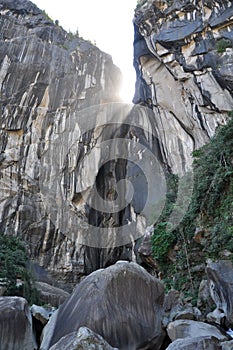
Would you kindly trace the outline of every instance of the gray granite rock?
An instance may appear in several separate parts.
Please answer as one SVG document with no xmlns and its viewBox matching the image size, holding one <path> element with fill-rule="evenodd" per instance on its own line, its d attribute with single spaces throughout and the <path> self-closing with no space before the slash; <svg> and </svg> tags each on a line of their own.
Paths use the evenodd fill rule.
<svg viewBox="0 0 233 350">
<path fill-rule="evenodd" d="M 233 340 L 232 340 L 230 341 L 229 341 L 221 343 L 221 350 L 232 350 L 233 348 Z"/>
<path fill-rule="evenodd" d="M 211 296 L 217 307 L 215 311 L 209 316 L 215 317 L 215 322 L 221 323 L 225 319 L 228 326 L 233 324 L 233 297 L 232 299 L 233 291 L 233 268 L 232 264 L 230 260 L 225 260 L 227 261 L 221 260 L 223 261 L 213 262 L 209 261 L 207 265 L 207 273 L 209 288 Z"/>
<path fill-rule="evenodd" d="M 62 337 L 72 332 L 77 331 L 82 326 L 86 326 L 104 338 L 111 346 L 126 350 L 140 349 L 140 348 L 152 346 L 159 349 L 162 343 L 164 337 L 162 329 L 162 318 L 164 291 L 162 283 L 157 279 L 148 274 L 144 269 L 135 263 L 123 262 L 119 262 L 114 265 L 106 269 L 96 271 L 84 279 L 76 288 L 70 297 L 59 309 L 53 334 L 50 343 L 51 346 L 58 342 Z"/>
<path fill-rule="evenodd" d="M 32 350 L 37 347 L 33 339 L 32 326 L 32 320 L 31 315 L 27 301 L 23 298 L 19 297 L 0 297 L 0 346 L 1 350 Z"/>
<path fill-rule="evenodd" d="M 232 69 L 233 57 L 233 43 L 231 18 L 233 10 L 233 5 L 231 1 L 211 0 L 207 2 L 187 1 L 148 1 L 139 3 L 134 18 L 135 31 L 134 62 L 137 74 L 137 81 L 134 102 L 147 105 L 157 113 L 157 126 L 160 134 L 165 136 L 161 140 L 165 161 L 175 173 L 181 173 L 189 168 L 192 161 L 191 152 L 205 143 L 214 133 L 217 126 L 224 123 L 233 107 L 232 87 L 233 77 Z M 141 90 L 146 91 L 143 95 Z"/>
<path fill-rule="evenodd" d="M 134 65 L 137 73 L 136 90 L 134 101 L 139 106 L 127 106 L 120 104 L 118 95 L 121 75 L 110 56 L 102 52 L 94 45 L 66 32 L 29 1 L 2 0 L 0 6 L 0 78 L 1 100 L 0 141 L 0 169 L 1 177 L 0 200 L 0 231 L 6 234 L 19 236 L 26 242 L 30 255 L 35 262 L 49 272 L 52 279 L 51 283 L 68 290 L 78 283 L 82 276 L 115 263 L 118 259 L 133 260 L 135 241 L 142 237 L 152 212 L 161 198 L 157 193 L 164 187 L 164 169 L 168 169 L 182 176 L 191 167 L 192 151 L 207 142 L 218 126 L 226 121 L 229 112 L 233 110 L 232 87 L 232 33 L 230 19 L 233 4 L 225 0 L 204 2 L 203 8 L 198 1 L 155 2 L 149 1 L 137 9 L 134 22 L 135 30 L 135 52 Z M 176 206 L 180 211 L 179 221 L 186 210 L 182 194 Z M 113 205 L 114 210 L 107 209 L 100 202 Z M 150 155 L 145 165 L 145 147 Z M 220 53 L 222 43 L 228 47 Z M 120 187 L 122 195 L 116 195 Z M 173 216 L 176 225 L 176 212 Z"/>
<path fill-rule="evenodd" d="M 209 336 L 210 337 L 204 336 L 206 337 L 201 336 L 198 336 L 189 338 L 182 339 L 178 339 L 171 343 L 167 348 L 167 350 L 220 350 L 221 346 L 219 342 L 215 337 Z"/>
<path fill-rule="evenodd" d="M 117 350 L 117 348 L 114 348 L 109 345 L 103 338 L 86 327 L 80 327 L 80 329 L 76 332 L 74 332 L 63 337 L 54 345 L 49 349 L 52 350 L 78 350 L 76 349 L 83 350 Z"/>
<path fill-rule="evenodd" d="M 227 340 L 227 336 L 222 333 L 218 328 L 212 325 L 202 322 L 190 320 L 178 320 L 171 322 L 168 324 L 167 331 L 170 338 L 173 341 L 180 338 L 190 338 L 195 337 L 198 335 L 199 337 L 203 336 L 207 336 L 214 337 L 221 341 Z"/>
<path fill-rule="evenodd" d="M 33 304 L 30 308 L 31 313 L 33 317 L 42 323 L 42 325 L 44 325 L 48 322 L 50 315 L 50 311 L 49 311 L 46 309 L 44 307 Z"/>
<path fill-rule="evenodd" d="M 59 306 L 68 298 L 70 294 L 67 292 L 59 288 L 53 286 L 44 282 L 40 282 L 38 280 L 35 284 L 37 289 L 38 290 L 40 299 L 43 304 L 48 304 L 54 307 L 58 307 Z"/>
</svg>

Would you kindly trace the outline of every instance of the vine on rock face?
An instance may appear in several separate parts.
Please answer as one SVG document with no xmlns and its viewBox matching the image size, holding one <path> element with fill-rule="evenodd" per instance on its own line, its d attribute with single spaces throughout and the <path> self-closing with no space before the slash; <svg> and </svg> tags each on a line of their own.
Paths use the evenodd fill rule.
<svg viewBox="0 0 233 350">
<path fill-rule="evenodd" d="M 205 273 L 204 267 L 207 258 L 215 259 L 224 258 L 228 258 L 233 260 L 233 121 L 232 114 L 230 111 L 227 125 L 219 127 L 215 135 L 208 144 L 193 152 L 194 184 L 193 192 L 190 205 L 183 220 L 174 231 L 167 230 L 167 223 L 170 211 L 175 205 L 176 188 L 173 186 L 173 195 L 168 195 L 165 210 L 155 228 L 152 240 L 153 252 L 154 256 L 163 272 L 165 282 L 167 286 L 182 290 L 187 294 L 191 294 L 195 298 L 200 281 Z M 173 247 L 173 252 L 173 259 L 169 256 L 169 252 Z M 171 175 L 170 178 L 174 177 L 176 175 Z"/>
</svg>

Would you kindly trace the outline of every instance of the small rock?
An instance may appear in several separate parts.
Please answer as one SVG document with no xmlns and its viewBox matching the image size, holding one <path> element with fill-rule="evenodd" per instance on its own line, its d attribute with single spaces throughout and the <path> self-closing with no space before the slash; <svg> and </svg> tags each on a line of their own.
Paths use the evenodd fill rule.
<svg viewBox="0 0 233 350">
<path fill-rule="evenodd" d="M 207 321 L 210 322 L 216 323 L 220 325 L 221 324 L 223 323 L 221 321 L 225 316 L 224 312 L 222 312 L 218 309 L 215 309 L 214 311 L 207 314 Z"/>
<path fill-rule="evenodd" d="M 188 304 L 184 305 L 183 309 L 177 313 L 177 314 L 174 318 L 174 320 L 185 319 L 191 320 L 195 320 L 196 319 L 196 315 L 193 308 L 191 304 Z"/>
<path fill-rule="evenodd" d="M 37 305 L 33 304 L 30 309 L 31 312 L 33 317 L 39 321 L 44 325 L 48 322 L 50 315 L 50 311 L 49 311 L 42 307 Z"/>
<path fill-rule="evenodd" d="M 165 297 L 164 308 L 165 316 L 163 320 L 164 327 L 165 325 L 166 327 L 168 323 L 175 320 L 182 319 L 198 320 L 200 318 L 201 314 L 200 310 L 196 308 L 193 307 L 192 304 L 188 303 L 187 304 L 183 304 L 180 292 L 171 289 Z"/>
<path fill-rule="evenodd" d="M 232 252 L 226 249 L 224 249 L 224 250 L 220 252 L 220 255 L 224 258 L 230 258 L 228 257 L 232 256 Z"/>
<path fill-rule="evenodd" d="M 206 228 L 201 227 L 197 227 L 195 231 L 194 236 L 193 238 L 195 242 L 201 244 L 205 244 L 206 242 L 206 238 L 210 236 L 210 234 L 206 229 Z"/>
<path fill-rule="evenodd" d="M 168 324 L 167 331 L 168 335 L 172 341 L 173 341 L 179 338 L 188 338 L 197 336 L 207 336 L 207 337 L 211 336 L 216 338 L 220 340 L 221 341 L 227 340 L 227 337 L 220 332 L 215 326 L 202 322 L 190 320 L 177 320 Z"/>
<path fill-rule="evenodd" d="M 40 298 L 43 303 L 46 304 L 50 304 L 51 306 L 58 307 L 68 298 L 70 294 L 67 292 L 61 289 L 48 284 L 43 282 L 36 282 L 36 287 L 40 294 Z"/>
<path fill-rule="evenodd" d="M 212 307 L 211 308 L 212 301 L 209 289 L 208 281 L 206 280 L 202 280 L 199 286 L 197 303 L 197 307 L 200 308 L 205 315 L 209 312 L 211 311 Z"/>
<path fill-rule="evenodd" d="M 82 327 L 77 331 L 79 332 L 73 332 L 63 337 L 54 345 L 49 349 L 52 350 L 78 350 L 76 349 L 83 350 L 117 350 L 117 348 L 114 348 L 107 343 L 101 336 L 93 332 L 89 329 L 86 327 Z"/>
<path fill-rule="evenodd" d="M 221 343 L 221 350 L 232 350 L 233 348 L 233 339 L 232 341 L 228 341 Z"/>
<path fill-rule="evenodd" d="M 201 337 L 196 337 L 182 339 L 178 339 L 173 342 L 168 346 L 166 350 L 220 350 L 221 348 L 217 339 L 211 336 L 209 337 Z"/>
</svg>

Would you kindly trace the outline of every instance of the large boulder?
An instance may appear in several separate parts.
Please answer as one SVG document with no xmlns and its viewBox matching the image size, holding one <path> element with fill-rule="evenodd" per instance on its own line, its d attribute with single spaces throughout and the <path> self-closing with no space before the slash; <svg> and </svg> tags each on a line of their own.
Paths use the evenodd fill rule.
<svg viewBox="0 0 233 350">
<path fill-rule="evenodd" d="M 83 350 L 117 350 L 117 349 L 110 346 L 103 338 L 86 327 L 81 327 L 78 332 L 73 332 L 61 338 L 55 345 L 50 348 L 50 350 L 78 350 L 76 349 Z"/>
<path fill-rule="evenodd" d="M 110 345 L 125 350 L 139 349 L 144 346 L 154 346 L 157 350 L 161 346 L 163 339 L 162 324 L 161 326 L 163 308 L 164 294 L 164 289 L 162 283 L 137 264 L 121 261 L 105 269 L 98 270 L 87 277 L 79 284 L 71 295 L 60 308 L 58 314 L 53 334 L 50 343 L 51 346 L 58 342 L 62 337 L 76 331 L 82 326 L 86 326 L 102 336 Z"/>
<path fill-rule="evenodd" d="M 177 320 L 169 323 L 167 329 L 168 334 L 171 340 L 173 341 L 180 338 L 190 338 L 195 337 L 198 335 L 199 337 L 204 336 L 211 336 L 216 338 L 220 340 L 221 341 L 227 340 L 227 336 L 221 333 L 221 331 L 216 327 L 207 323 L 190 320 Z"/>
<path fill-rule="evenodd" d="M 34 345 L 32 331 L 32 320 L 30 312 L 27 301 L 23 298 L 19 297 L 0 297 L 0 350 L 34 350 Z"/>
<path fill-rule="evenodd" d="M 233 267 L 231 261 L 226 261 L 222 260 L 217 262 L 213 262 L 209 261 L 207 265 L 207 273 L 210 292 L 211 296 L 217 307 L 216 314 L 222 314 L 222 319 L 225 317 L 229 326 L 233 324 Z M 220 318 L 218 322 L 221 322 Z"/>
<path fill-rule="evenodd" d="M 198 337 L 187 338 L 183 339 L 178 339 L 173 342 L 168 346 L 167 350 L 220 350 L 221 348 L 218 340 L 215 338 L 211 336 L 207 337 L 202 337 L 198 336 Z"/>
</svg>

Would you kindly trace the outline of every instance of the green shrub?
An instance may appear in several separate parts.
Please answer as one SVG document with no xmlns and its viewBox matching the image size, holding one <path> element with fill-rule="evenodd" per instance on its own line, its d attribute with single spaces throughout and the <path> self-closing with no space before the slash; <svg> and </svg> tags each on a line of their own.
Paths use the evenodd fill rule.
<svg viewBox="0 0 233 350">
<path fill-rule="evenodd" d="M 231 119 L 233 116 L 233 110 L 231 111 L 229 111 L 228 114 Z"/>
<path fill-rule="evenodd" d="M 193 191 L 189 207 L 182 221 L 172 233 L 167 226 L 170 214 L 175 207 L 177 187 L 177 181 L 173 183 L 173 189 L 169 187 L 165 209 L 162 214 L 160 220 L 155 227 L 155 234 L 152 239 L 152 247 L 154 256 L 157 260 L 164 277 L 165 286 L 176 288 L 183 291 L 185 296 L 189 296 L 190 292 L 196 296 L 199 284 L 205 272 L 201 272 L 195 269 L 196 266 L 206 263 L 206 258 L 210 258 L 214 260 L 222 258 L 221 254 L 225 249 L 232 253 L 229 258 L 233 259 L 233 146 L 233 118 L 230 118 L 227 125 L 219 127 L 215 135 L 210 142 L 200 149 L 193 152 L 194 159 L 193 164 L 194 178 Z M 197 227 L 202 227 L 204 231 L 208 233 L 201 245 L 193 239 Z M 175 263 L 167 259 L 167 254 L 170 248 L 175 245 L 177 246 L 176 259 Z"/>
<path fill-rule="evenodd" d="M 232 46 L 232 45 L 231 41 L 223 38 L 219 40 L 216 44 L 216 48 L 218 52 L 218 53 L 222 53 L 226 51 L 227 48 L 231 48 Z"/>
<path fill-rule="evenodd" d="M 155 230 L 154 229 L 154 234 L 152 238 L 152 247 L 154 258 L 160 262 L 165 262 L 167 259 L 167 255 L 169 251 L 169 249 L 173 246 L 176 241 L 176 237 L 169 229 L 169 224 L 166 222 L 162 222 L 158 224 L 157 223 Z"/>
<path fill-rule="evenodd" d="M 5 285 L 6 289 L 5 295 L 16 295 L 25 297 L 28 301 L 33 303 L 37 301 L 37 292 L 34 286 L 34 282 L 32 274 L 29 269 L 29 261 L 25 245 L 16 237 L 11 237 L 1 234 L 0 235 L 0 281 Z M 17 285 L 17 280 L 22 281 L 22 285 Z"/>
</svg>

